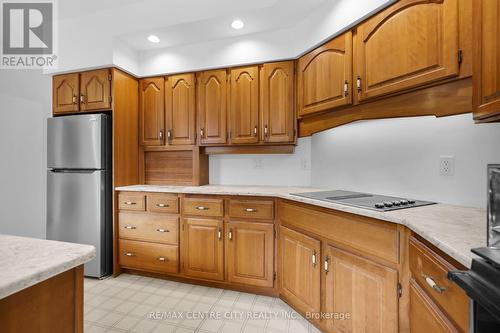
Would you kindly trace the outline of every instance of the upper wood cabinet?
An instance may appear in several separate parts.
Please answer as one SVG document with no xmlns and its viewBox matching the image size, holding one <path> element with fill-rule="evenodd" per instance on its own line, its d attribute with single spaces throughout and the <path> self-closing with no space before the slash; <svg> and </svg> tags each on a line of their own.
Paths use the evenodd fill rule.
<svg viewBox="0 0 500 333">
<path fill-rule="evenodd" d="M 295 140 L 295 127 L 296 117 L 295 113 L 294 74 L 294 61 L 287 61 L 285 62 L 268 63 L 263 65 L 261 69 L 260 82 L 261 94 L 260 92 L 261 110 L 261 134 L 264 142 L 273 143 L 293 143 Z"/>
<path fill-rule="evenodd" d="M 500 2 L 497 0 L 475 0 L 473 8 L 473 72 L 474 87 L 473 96 L 474 118 L 478 121 L 500 120 Z"/>
<path fill-rule="evenodd" d="M 192 73 L 172 76 L 165 78 L 166 128 L 166 134 L 167 144 L 174 145 L 190 145 L 195 144 L 195 132 L 196 128 L 195 119 L 196 108 L 195 81 L 195 75 Z"/>
<path fill-rule="evenodd" d="M 258 66 L 253 66 L 241 68 L 231 69 L 230 76 L 231 80 L 230 85 L 230 140 L 232 144 L 238 144 L 257 143 L 259 140 L 259 71 Z"/>
<path fill-rule="evenodd" d="M 226 266 L 228 281 L 238 283 L 263 287 L 273 287 L 274 259 L 274 225 L 270 223 L 242 222 L 230 222 L 227 224 L 226 237 Z"/>
<path fill-rule="evenodd" d="M 139 108 L 140 128 L 140 140 L 142 145 L 160 145 L 164 143 L 165 129 L 165 110 L 164 77 L 159 77 L 157 78 L 148 78 L 140 80 Z"/>
<path fill-rule="evenodd" d="M 195 277 L 216 280 L 224 280 L 224 255 L 223 224 L 222 220 L 201 218 L 185 218 L 184 220 L 182 244 L 183 250 L 182 264 L 183 272 L 187 275 Z"/>
<path fill-rule="evenodd" d="M 286 297 L 299 311 L 316 313 L 320 312 L 320 284 L 321 274 L 320 251 L 320 243 L 319 241 L 292 230 L 281 226 L 279 230 L 280 253 L 279 256 L 280 294 Z"/>
<path fill-rule="evenodd" d="M 223 144 L 227 143 L 227 118 L 228 96 L 228 86 L 227 82 L 228 78 L 225 68 L 220 70 L 206 71 L 198 74 L 198 128 L 201 144 Z"/>
<path fill-rule="evenodd" d="M 79 82 L 79 73 L 72 73 L 74 74 L 69 74 L 54 76 L 53 81 L 53 114 L 61 113 L 72 112 L 77 112 L 79 109 L 79 97 L 80 93 Z"/>
<path fill-rule="evenodd" d="M 324 266 L 326 274 L 325 282 L 325 312 L 330 313 L 343 313 L 350 314 L 351 320 L 333 320 L 326 322 L 330 332 L 365 332 L 368 326 L 372 332 L 398 333 L 398 296 L 397 292 L 398 274 L 396 270 L 377 264 L 373 262 L 330 246 L 326 246 L 325 257 L 326 262 Z"/>
<path fill-rule="evenodd" d="M 80 111 L 86 111 L 104 109 L 111 109 L 111 74 L 109 69 L 103 69 L 101 70 L 90 71 L 81 73 L 80 80 Z"/>
<path fill-rule="evenodd" d="M 298 61 L 298 81 L 297 85 L 298 95 L 298 115 L 302 116 L 331 109 L 337 107 L 352 104 L 352 88 L 352 33 L 349 31 L 301 57 Z"/>
<path fill-rule="evenodd" d="M 355 36 L 354 71 L 358 101 L 362 101 L 375 97 L 400 91 L 458 75 L 459 71 L 459 29 L 458 0 L 401 0 L 361 24 L 357 27 Z"/>
</svg>

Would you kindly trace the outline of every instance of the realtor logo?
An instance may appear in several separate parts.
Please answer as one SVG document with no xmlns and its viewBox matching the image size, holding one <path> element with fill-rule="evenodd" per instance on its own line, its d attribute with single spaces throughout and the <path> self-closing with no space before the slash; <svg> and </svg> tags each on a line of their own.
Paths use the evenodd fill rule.
<svg viewBox="0 0 500 333">
<path fill-rule="evenodd" d="M 57 58 L 54 54 L 54 1 L 41 1 L 35 2 L 25 2 L 3 1 L 1 5 L 2 9 L 2 49 L 1 68 L 43 68 L 54 67 L 54 63 Z"/>
</svg>

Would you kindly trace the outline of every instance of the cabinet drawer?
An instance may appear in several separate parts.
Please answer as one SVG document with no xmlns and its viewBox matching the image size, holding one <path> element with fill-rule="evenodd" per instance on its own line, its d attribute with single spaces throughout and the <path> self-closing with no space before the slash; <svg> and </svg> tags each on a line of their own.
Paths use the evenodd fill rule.
<svg viewBox="0 0 500 333">
<path fill-rule="evenodd" d="M 177 273 L 178 271 L 178 246 L 161 244 L 149 243 L 120 239 L 119 244 L 119 261 L 120 265 L 129 268 L 162 272 Z"/>
<path fill-rule="evenodd" d="M 175 214 L 179 212 L 178 203 L 178 199 L 177 195 L 157 193 L 147 193 L 147 210 L 151 212 L 167 213 L 171 213 Z"/>
<path fill-rule="evenodd" d="M 212 217 L 223 217 L 223 199 L 203 198 L 184 198 L 182 208 L 185 215 L 207 216 Z"/>
<path fill-rule="evenodd" d="M 410 237 L 409 247 L 410 265 L 411 272 L 414 278 L 422 288 L 463 332 L 466 332 L 468 328 L 468 299 L 465 293 L 459 287 L 447 278 L 448 271 L 457 269 L 417 239 L 413 237 Z"/>
<path fill-rule="evenodd" d="M 119 212 L 119 237 L 128 239 L 164 243 L 175 245 L 178 245 L 179 231 L 179 218 L 166 216 L 162 214 L 134 213 L 132 212 Z"/>
<path fill-rule="evenodd" d="M 142 193 L 134 193 L 128 192 L 126 193 L 119 193 L 119 194 L 118 198 L 119 202 L 118 206 L 120 210 L 124 210 L 143 211 L 145 210 L 145 195 Z"/>
<path fill-rule="evenodd" d="M 265 219 L 270 220 L 274 220 L 274 202 L 270 200 L 257 200 L 231 199 L 229 202 L 229 216 L 233 218 Z"/>
</svg>

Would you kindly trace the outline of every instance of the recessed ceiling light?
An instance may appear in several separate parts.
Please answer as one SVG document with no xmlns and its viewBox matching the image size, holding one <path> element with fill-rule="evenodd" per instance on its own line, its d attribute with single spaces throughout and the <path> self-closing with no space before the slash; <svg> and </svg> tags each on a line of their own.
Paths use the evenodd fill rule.
<svg viewBox="0 0 500 333">
<path fill-rule="evenodd" d="M 238 19 L 236 20 L 234 20 L 231 25 L 232 27 L 233 28 L 238 30 L 243 28 L 244 26 L 244 25 L 243 21 L 242 21 Z"/>
<path fill-rule="evenodd" d="M 159 37 L 155 35 L 149 35 L 147 38 L 149 42 L 154 43 L 159 43 L 160 41 Z"/>
</svg>

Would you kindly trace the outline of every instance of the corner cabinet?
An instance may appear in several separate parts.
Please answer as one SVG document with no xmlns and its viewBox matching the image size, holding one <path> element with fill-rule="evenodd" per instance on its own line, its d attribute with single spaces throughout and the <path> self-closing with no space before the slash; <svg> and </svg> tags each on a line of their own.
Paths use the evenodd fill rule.
<svg viewBox="0 0 500 333">
<path fill-rule="evenodd" d="M 227 120 L 228 98 L 228 75 L 226 69 L 219 70 L 207 71 L 199 73 L 197 78 L 198 84 L 198 128 L 200 140 L 200 144 L 227 144 Z"/>
<path fill-rule="evenodd" d="M 165 100 L 166 122 L 166 136 L 167 144 L 172 145 L 191 145 L 195 144 L 195 129 L 196 131 L 195 116 L 196 112 L 195 77 L 194 73 L 184 74 L 166 77 L 165 82 Z"/>
<path fill-rule="evenodd" d="M 260 80 L 261 121 L 260 130 L 262 136 L 262 140 L 267 143 L 295 143 L 296 124 L 294 82 L 295 84 L 295 67 L 293 61 L 285 61 L 286 62 L 266 63 L 261 67 Z"/>
<path fill-rule="evenodd" d="M 357 100 L 361 101 L 423 85 L 431 82 L 453 77 L 459 75 L 459 19 L 458 0 L 402 0 L 357 26 L 355 35 L 354 72 L 356 82 Z"/>
<path fill-rule="evenodd" d="M 474 0 L 473 13 L 473 41 L 474 45 L 473 50 L 474 54 L 473 71 L 474 88 L 473 97 L 474 119 L 479 122 L 500 121 L 500 2 L 496 0 Z"/>
<path fill-rule="evenodd" d="M 259 70 L 257 65 L 248 67 L 231 69 L 230 74 L 230 110 L 229 114 L 230 124 L 230 140 L 232 144 L 240 144 L 259 143 Z"/>
<path fill-rule="evenodd" d="M 165 114 L 164 91 L 164 77 L 159 77 L 157 78 L 148 78 L 140 80 L 139 107 L 140 133 L 140 141 L 141 145 L 161 145 L 164 143 L 165 127 Z"/>
<path fill-rule="evenodd" d="M 397 270 L 389 268 L 363 258 L 338 249 L 331 246 L 326 246 L 324 259 L 325 285 L 325 311 L 328 313 L 349 314 L 351 320 L 339 319 L 330 320 L 326 322 L 329 332 L 363 332 L 367 326 L 372 332 L 398 333 L 398 297 L 397 293 L 398 277 Z"/>
<path fill-rule="evenodd" d="M 302 116 L 323 111 L 342 106 L 348 105 L 352 103 L 351 83 L 352 77 L 352 32 L 346 32 L 346 33 L 334 39 L 322 46 L 301 57 L 298 61 L 298 81 L 297 85 L 298 95 L 298 115 Z"/>
</svg>

